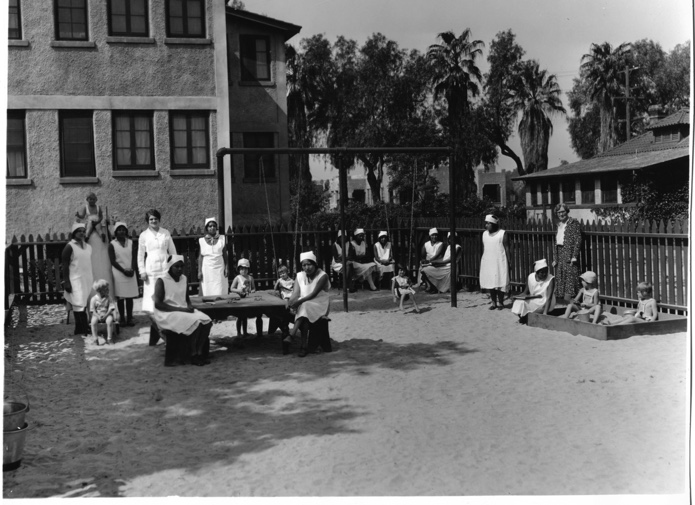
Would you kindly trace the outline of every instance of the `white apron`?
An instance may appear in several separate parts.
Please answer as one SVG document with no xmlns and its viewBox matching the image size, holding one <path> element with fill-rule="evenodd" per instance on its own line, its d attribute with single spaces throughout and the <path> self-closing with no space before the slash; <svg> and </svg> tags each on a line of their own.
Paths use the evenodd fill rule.
<svg viewBox="0 0 695 505">
<path fill-rule="evenodd" d="M 386 243 L 385 248 L 380 242 L 376 242 L 375 246 L 377 257 L 376 259 L 384 261 L 389 261 L 393 259 L 391 252 L 392 250 L 390 241 Z M 384 273 L 394 273 L 394 267 L 393 263 L 386 265 L 381 264 L 377 261 L 376 264 L 380 279 Z"/>
<path fill-rule="evenodd" d="M 71 285 L 72 293 L 64 292 L 64 297 L 68 303 L 70 303 L 74 312 L 83 312 L 89 304 L 89 300 L 92 294 L 92 288 L 93 280 L 91 256 L 92 254 L 92 249 L 90 245 L 85 243 L 83 249 L 75 240 L 70 241 L 72 252 L 69 268 L 69 278 Z"/>
<path fill-rule="evenodd" d="M 113 295 L 118 298 L 134 298 L 138 297 L 139 293 L 136 276 L 128 277 L 112 266 L 113 284 Z M 122 246 L 118 240 L 115 239 L 111 241 L 115 254 L 116 263 L 124 269 L 133 269 L 132 262 L 132 251 L 133 241 L 130 239 L 126 239 L 126 246 Z"/>
<path fill-rule="evenodd" d="M 511 311 L 516 314 L 522 317 L 530 312 L 534 312 L 545 305 L 548 299 L 547 289 L 551 281 L 554 277 L 550 274 L 543 283 L 536 280 L 534 272 L 528 276 L 527 282 L 531 296 L 540 295 L 543 297 L 526 300 L 515 300 L 512 307 Z M 553 310 L 556 300 L 555 293 L 552 293 L 552 300 L 549 307 L 549 311 Z"/>
<path fill-rule="evenodd" d="M 154 309 L 152 317 L 160 329 L 169 330 L 175 333 L 190 335 L 197 329 L 200 324 L 206 324 L 211 322 L 210 317 L 200 311 L 196 310 L 192 313 L 184 312 L 165 312 Z M 177 283 L 168 273 L 161 277 L 164 284 L 165 295 L 163 301 L 168 304 L 178 307 L 187 307 L 186 297 L 187 281 L 186 276 L 182 275 Z"/>
<path fill-rule="evenodd" d="M 481 261 L 480 274 L 480 285 L 481 289 L 493 289 L 509 292 L 509 271 L 507 259 L 503 241 L 505 230 L 499 230 L 492 236 L 487 230 L 483 234 L 483 244 L 484 248 Z"/>
<path fill-rule="evenodd" d="M 148 228 L 140 234 L 139 240 L 138 259 L 138 265 L 140 272 L 145 272 L 148 277 L 147 281 L 143 283 L 143 292 L 142 311 L 148 313 L 152 313 L 154 309 L 154 305 L 152 297 L 154 293 L 155 280 L 166 274 L 168 270 L 166 267 L 168 256 L 177 254 L 174 244 L 169 232 L 166 229 L 162 228 L 155 232 Z"/>
<path fill-rule="evenodd" d="M 201 269 L 203 277 L 200 287 L 204 296 L 225 295 L 228 293 L 228 283 L 227 279 L 224 275 L 224 263 L 223 250 L 225 246 L 225 237 L 220 235 L 217 241 L 214 245 L 209 245 L 204 238 L 199 238 L 200 252 L 202 259 L 202 264 Z"/>
<path fill-rule="evenodd" d="M 328 290 L 331 288 L 330 279 L 327 279 L 327 284 L 326 288 L 318 293 L 313 299 L 305 301 L 298 307 L 297 311 L 296 318 L 306 317 L 312 324 L 320 318 L 328 314 L 330 301 Z M 319 269 L 317 274 L 312 282 L 309 282 L 308 277 L 305 272 L 298 272 L 295 281 L 299 285 L 300 293 L 300 297 L 306 296 L 313 291 L 320 278 L 328 275 Z"/>
</svg>

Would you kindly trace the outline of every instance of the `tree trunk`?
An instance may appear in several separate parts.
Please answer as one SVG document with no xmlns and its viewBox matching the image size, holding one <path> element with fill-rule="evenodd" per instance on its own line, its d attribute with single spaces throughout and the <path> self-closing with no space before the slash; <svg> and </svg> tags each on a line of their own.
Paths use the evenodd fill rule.
<svg viewBox="0 0 695 505">
<path fill-rule="evenodd" d="M 358 155 L 358 159 L 364 164 L 367 172 L 367 181 L 371 190 L 373 203 L 381 201 L 381 185 L 383 178 L 383 167 L 378 166 L 384 162 L 380 158 L 375 164 L 366 156 L 362 155 Z"/>
<path fill-rule="evenodd" d="M 526 175 L 522 161 L 520 157 L 504 142 L 498 142 L 497 144 L 500 149 L 501 154 L 511 158 L 516 164 L 517 170 L 520 175 Z"/>
</svg>

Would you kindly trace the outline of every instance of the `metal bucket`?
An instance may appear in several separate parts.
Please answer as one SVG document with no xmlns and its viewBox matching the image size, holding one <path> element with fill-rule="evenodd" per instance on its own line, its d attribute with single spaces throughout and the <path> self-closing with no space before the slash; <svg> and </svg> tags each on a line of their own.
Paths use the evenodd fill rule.
<svg viewBox="0 0 695 505">
<path fill-rule="evenodd" d="M 3 412 L 4 430 L 5 432 L 19 430 L 25 423 L 25 416 L 29 409 L 29 405 L 19 402 L 5 401 L 3 405 Z"/>
<path fill-rule="evenodd" d="M 30 429 L 27 423 L 24 423 L 23 426 L 18 429 L 11 431 L 4 431 L 3 436 L 4 453 L 3 456 L 3 471 L 8 471 L 16 469 L 20 466 L 27 433 Z"/>
</svg>

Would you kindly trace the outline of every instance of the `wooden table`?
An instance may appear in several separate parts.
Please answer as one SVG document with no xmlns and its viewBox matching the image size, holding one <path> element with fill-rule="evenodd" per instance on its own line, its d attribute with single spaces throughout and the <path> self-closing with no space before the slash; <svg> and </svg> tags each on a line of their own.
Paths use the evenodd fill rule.
<svg viewBox="0 0 695 505">
<path fill-rule="evenodd" d="M 268 292 L 255 292 L 243 298 L 236 294 L 231 294 L 214 297 L 190 296 L 191 305 L 196 309 L 206 314 L 213 319 L 219 320 L 223 320 L 230 316 L 239 317 L 254 318 L 261 315 L 265 315 L 270 318 L 274 318 L 281 319 L 286 316 L 285 301 L 274 295 Z"/>
</svg>

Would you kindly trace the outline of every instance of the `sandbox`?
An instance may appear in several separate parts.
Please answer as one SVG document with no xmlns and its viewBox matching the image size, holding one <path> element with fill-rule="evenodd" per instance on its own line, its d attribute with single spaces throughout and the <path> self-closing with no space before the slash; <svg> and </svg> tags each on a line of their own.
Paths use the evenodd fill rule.
<svg viewBox="0 0 695 505">
<path fill-rule="evenodd" d="M 687 331 L 687 317 L 663 313 L 659 313 L 659 320 L 654 322 L 612 326 L 608 326 L 570 319 L 556 317 L 564 313 L 564 309 L 557 309 L 551 314 L 547 315 L 528 313 L 528 326 L 566 332 L 575 335 L 579 335 L 601 340 L 612 340 L 623 339 L 638 335 L 658 335 L 683 332 Z M 622 315 L 623 311 L 629 309 L 618 307 L 611 307 L 606 311 Z"/>
</svg>

